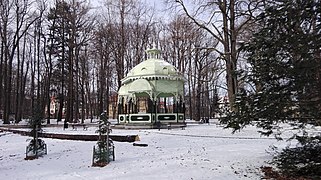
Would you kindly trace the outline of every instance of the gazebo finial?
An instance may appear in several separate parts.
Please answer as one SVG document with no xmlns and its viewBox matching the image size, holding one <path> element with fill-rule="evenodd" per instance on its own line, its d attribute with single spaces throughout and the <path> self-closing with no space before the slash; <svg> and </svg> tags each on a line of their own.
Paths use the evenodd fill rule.
<svg viewBox="0 0 321 180">
<path fill-rule="evenodd" d="M 160 54 L 160 50 L 156 48 L 156 44 L 157 43 L 153 42 L 153 47 L 151 49 L 147 49 L 146 51 L 148 60 L 149 59 L 158 59 L 158 55 Z"/>
</svg>

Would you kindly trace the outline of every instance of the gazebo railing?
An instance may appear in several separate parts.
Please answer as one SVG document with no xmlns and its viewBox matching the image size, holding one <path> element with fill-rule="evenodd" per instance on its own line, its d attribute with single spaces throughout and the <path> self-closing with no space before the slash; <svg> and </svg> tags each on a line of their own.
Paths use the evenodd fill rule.
<svg viewBox="0 0 321 180">
<path fill-rule="evenodd" d="M 140 113 L 138 114 L 120 114 L 118 118 L 120 124 L 121 123 L 151 123 L 158 122 L 158 121 L 162 123 L 180 123 L 184 122 L 184 113 L 144 113 Z"/>
</svg>

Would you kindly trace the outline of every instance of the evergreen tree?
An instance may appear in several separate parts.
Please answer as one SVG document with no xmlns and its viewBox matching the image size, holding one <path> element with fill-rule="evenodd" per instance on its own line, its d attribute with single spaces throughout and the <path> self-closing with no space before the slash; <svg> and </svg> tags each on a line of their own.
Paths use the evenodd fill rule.
<svg viewBox="0 0 321 180">
<path fill-rule="evenodd" d="M 49 42 L 48 46 L 50 59 L 53 60 L 57 60 L 54 66 L 53 75 L 54 73 L 53 80 L 54 84 L 57 86 L 58 90 L 59 107 L 58 116 L 58 121 L 61 121 L 63 113 L 65 94 L 65 85 L 67 70 L 66 66 L 69 54 L 69 50 L 67 44 L 69 40 L 68 31 L 69 27 L 68 26 L 67 13 L 70 13 L 70 5 L 63 1 L 55 1 L 55 7 L 51 8 L 47 16 L 49 23 L 49 28 L 50 32 L 49 37 Z"/>
<path fill-rule="evenodd" d="M 111 131 L 110 125 L 110 121 L 109 123 L 108 118 L 105 112 L 104 112 L 100 115 L 99 128 L 96 132 L 99 133 L 99 138 L 97 143 L 95 147 L 94 145 L 93 152 L 93 166 L 97 166 L 101 167 L 106 166 L 112 159 L 113 161 L 115 160 L 114 151 L 114 146 L 112 140 L 108 138 Z"/>
<path fill-rule="evenodd" d="M 256 87 L 251 91 L 247 89 L 240 91 L 235 104 L 237 111 L 229 113 L 227 117 L 222 120 L 228 126 L 237 130 L 251 123 L 255 123 L 259 127 L 263 128 L 262 133 L 266 135 L 272 134 L 274 129 L 279 127 L 277 124 L 281 122 L 296 122 L 292 124 L 300 128 L 304 128 L 306 124 L 313 124 L 320 125 L 321 101 L 321 80 L 320 76 L 321 54 L 321 5 L 319 0 L 297 0 L 293 1 L 281 0 L 275 1 L 267 1 L 265 11 L 258 16 L 258 23 L 261 27 L 253 37 L 243 48 L 248 56 L 248 62 L 251 68 L 248 74 L 243 74 L 249 85 Z"/>
<path fill-rule="evenodd" d="M 81 53 L 86 51 L 85 48 L 88 44 L 88 42 L 91 37 L 91 32 L 93 28 L 94 19 L 88 15 L 90 8 L 87 1 L 73 0 L 66 1 L 64 0 L 57 0 L 54 7 L 49 10 L 48 19 L 50 23 L 50 40 L 49 48 L 51 54 L 58 62 L 54 71 L 56 74 L 56 82 L 58 82 L 59 94 L 59 102 L 58 121 L 62 119 L 62 113 L 65 101 L 66 100 L 65 129 L 67 126 L 67 122 L 78 122 L 79 120 L 80 99 L 79 92 L 81 70 L 80 72 L 80 59 Z"/>
<path fill-rule="evenodd" d="M 29 122 L 30 127 L 32 128 L 31 133 L 32 138 L 29 143 L 26 149 L 26 156 L 25 160 L 30 160 L 38 158 L 40 156 L 47 154 L 47 147 L 45 143 L 42 139 L 39 138 L 39 134 L 41 131 L 41 125 L 43 118 L 43 114 L 39 105 L 35 106 L 31 120 Z"/>
<path fill-rule="evenodd" d="M 258 24 L 262 26 L 253 37 L 243 48 L 248 57 L 248 62 L 251 68 L 247 74 L 243 74 L 245 79 L 251 87 L 255 87 L 251 92 L 247 87 L 240 91 L 236 100 L 235 107 L 236 111 L 228 113 L 227 117 L 222 120 L 229 126 L 237 130 L 249 124 L 254 124 L 262 129 L 262 135 L 281 134 L 281 131 L 275 131 L 283 128 L 279 124 L 285 122 L 301 130 L 302 134 L 296 134 L 292 137 L 297 139 L 299 143 L 296 147 L 288 147 L 276 153 L 273 161 L 276 165 L 284 177 L 305 177 L 309 179 L 319 179 L 321 175 L 320 168 L 320 153 L 321 147 L 320 134 L 314 134 L 312 138 L 305 129 L 306 124 L 321 125 L 320 114 L 321 116 L 321 45 L 321 5 L 319 0 L 297 0 L 293 1 L 281 0 L 267 1 L 264 12 L 258 16 Z"/>
</svg>

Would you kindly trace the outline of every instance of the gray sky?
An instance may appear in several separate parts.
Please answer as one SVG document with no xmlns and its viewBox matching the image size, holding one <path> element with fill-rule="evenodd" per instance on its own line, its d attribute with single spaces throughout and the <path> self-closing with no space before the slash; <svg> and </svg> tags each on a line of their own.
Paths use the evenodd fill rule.
<svg viewBox="0 0 321 180">
<path fill-rule="evenodd" d="M 155 9 L 155 14 L 158 16 L 163 17 L 167 15 L 169 14 L 163 11 L 166 9 L 165 5 L 164 0 L 137 0 Z M 95 9 L 99 9 L 104 4 L 102 3 L 106 0 L 88 0 L 93 7 Z"/>
</svg>

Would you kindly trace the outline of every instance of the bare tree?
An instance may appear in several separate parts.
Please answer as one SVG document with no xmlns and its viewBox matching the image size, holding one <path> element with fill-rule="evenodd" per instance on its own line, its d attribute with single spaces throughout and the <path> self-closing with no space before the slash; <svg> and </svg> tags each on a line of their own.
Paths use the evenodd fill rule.
<svg viewBox="0 0 321 180">
<path fill-rule="evenodd" d="M 190 4 L 187 6 L 186 2 L 182 0 L 166 0 L 166 2 L 172 4 L 173 6 L 178 5 L 185 14 L 198 26 L 207 32 L 219 43 L 217 47 L 209 47 L 216 52 L 225 63 L 227 91 L 231 109 L 232 109 L 237 91 L 239 86 L 236 73 L 238 56 L 237 39 L 239 34 L 243 31 L 245 26 L 252 22 L 253 14 L 255 10 L 259 7 L 261 1 L 252 1 L 230 0 L 231 1 L 223 0 L 210 1 L 206 0 L 197 1 L 193 1 L 194 6 Z"/>
<path fill-rule="evenodd" d="M 117 81 L 117 85 L 119 89 L 121 86 L 121 80 L 125 75 L 127 71 L 128 73 L 128 69 L 125 68 L 127 64 L 131 64 L 128 59 L 126 61 L 126 51 L 129 47 L 129 33 L 126 32 L 129 31 L 130 18 L 130 14 L 133 10 L 136 4 L 133 0 L 122 0 L 118 1 L 106 0 L 105 4 L 107 11 L 106 18 L 105 18 L 108 23 L 115 24 L 114 28 L 117 28 L 118 33 L 115 33 L 115 40 L 113 44 L 112 45 L 115 50 L 113 54 L 114 57 L 116 62 L 115 65 L 116 69 Z"/>
<path fill-rule="evenodd" d="M 168 24 L 163 32 L 161 43 L 164 55 L 164 59 L 176 66 L 179 72 L 185 74 L 187 78 L 186 90 L 187 98 L 187 112 L 189 113 L 189 117 L 193 119 L 198 120 L 205 116 L 209 116 L 209 113 L 203 104 L 208 103 L 204 101 L 211 99 L 209 92 L 214 90 L 213 86 L 216 82 L 216 75 L 218 71 L 216 57 L 212 51 L 201 49 L 198 47 L 207 45 L 215 47 L 213 43 L 206 32 L 202 31 L 199 27 L 192 23 L 190 19 L 185 16 L 177 16 Z"/>
<path fill-rule="evenodd" d="M 3 103 L 4 115 L 3 119 L 5 124 L 9 124 L 9 115 L 13 110 L 13 104 L 12 104 L 14 96 L 12 92 L 13 88 L 14 81 L 13 76 L 13 63 L 15 58 L 18 58 L 18 62 L 20 63 L 19 56 L 17 54 L 20 50 L 19 46 L 22 39 L 27 32 L 30 27 L 39 17 L 34 15 L 34 13 L 30 11 L 32 3 L 28 0 L 20 1 L 16 0 L 1 2 L 0 7 L 1 5 L 1 21 L 2 23 L 0 32 L 4 50 L 3 62 L 4 66 L 3 71 L 4 87 L 3 85 L 4 93 L 5 97 Z"/>
<path fill-rule="evenodd" d="M 143 61 L 145 53 L 151 34 L 151 27 L 153 23 L 153 16 L 151 10 L 145 6 L 134 1 L 130 0 L 113 1 L 107 0 L 105 3 L 105 12 L 96 31 L 95 36 L 96 62 L 98 66 L 97 71 L 97 91 L 98 89 L 97 99 L 99 106 L 99 111 L 109 111 L 109 106 L 113 106 L 113 114 L 116 115 L 116 101 L 114 104 L 110 104 L 109 99 L 110 95 L 115 95 L 115 93 L 121 85 L 121 80 L 130 69 L 142 61 Z"/>
</svg>

